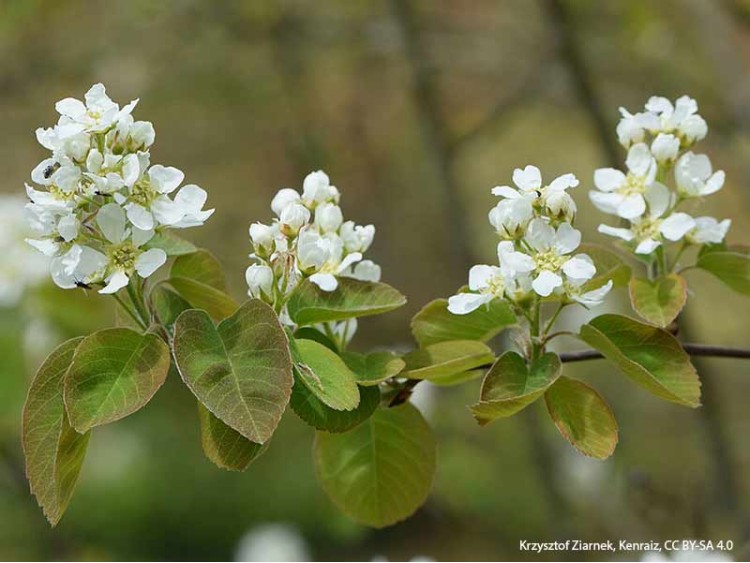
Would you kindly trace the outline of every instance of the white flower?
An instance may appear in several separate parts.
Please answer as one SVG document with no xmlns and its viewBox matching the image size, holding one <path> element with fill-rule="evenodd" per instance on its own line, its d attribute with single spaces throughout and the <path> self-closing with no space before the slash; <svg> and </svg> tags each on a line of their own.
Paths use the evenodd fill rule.
<svg viewBox="0 0 750 563">
<path fill-rule="evenodd" d="M 491 209 L 488 215 L 490 224 L 494 227 L 498 235 L 504 238 L 514 239 L 520 237 L 523 233 L 528 222 L 532 219 L 534 214 L 533 207 L 534 198 L 526 196 L 521 197 L 505 199 L 499 202 L 495 207 Z"/>
<path fill-rule="evenodd" d="M 713 172 L 710 160 L 707 156 L 702 154 L 697 155 L 692 152 L 686 152 L 678 161 L 675 168 L 675 179 L 679 193 L 685 197 L 698 197 L 712 194 L 720 190 L 723 186 L 725 179 L 725 173 L 722 171 Z"/>
<path fill-rule="evenodd" d="M 590 291 L 582 293 L 579 291 L 583 284 L 572 283 L 568 285 L 567 292 L 571 299 L 586 307 L 592 307 L 601 305 L 607 295 L 614 285 L 611 279 L 607 283 L 600 287 Z"/>
<path fill-rule="evenodd" d="M 260 250 L 267 254 L 273 251 L 274 247 L 274 240 L 278 234 L 278 228 L 257 222 L 251 225 L 249 229 L 249 237 L 257 253 Z"/>
<path fill-rule="evenodd" d="M 105 237 L 113 245 L 107 249 L 105 281 L 107 285 L 98 292 L 107 294 L 114 293 L 128 284 L 130 275 L 136 272 L 143 278 L 147 278 L 166 262 L 167 256 L 163 250 L 155 248 L 143 251 L 139 248 L 153 237 L 153 231 L 127 227 L 127 221 L 125 213 L 119 205 L 112 203 L 103 206 L 98 212 L 96 221 Z"/>
<path fill-rule="evenodd" d="M 707 126 L 705 120 L 697 114 L 698 106 L 695 100 L 687 96 L 682 96 L 673 105 L 667 98 L 654 96 L 647 101 L 646 109 L 659 117 L 661 131 L 667 133 L 675 133 L 683 138 L 686 146 L 694 143 L 704 138 L 707 133 Z"/>
<path fill-rule="evenodd" d="M 272 297 L 272 291 L 274 279 L 274 275 L 272 270 L 269 266 L 258 264 L 254 264 L 247 268 L 245 276 L 248 287 L 248 295 L 255 298 Z"/>
<path fill-rule="evenodd" d="M 689 242 L 696 244 L 718 244 L 722 243 L 731 225 L 731 220 L 727 219 L 720 222 L 712 217 L 705 216 L 695 218 L 695 226 L 691 231 L 687 233 L 686 238 Z"/>
<path fill-rule="evenodd" d="M 94 84 L 85 95 L 85 103 L 73 98 L 66 98 L 56 103 L 55 108 L 61 116 L 60 125 L 79 125 L 83 131 L 100 132 L 108 129 L 121 118 L 130 114 L 137 104 L 138 100 L 133 101 L 120 111 L 119 105 L 107 97 L 105 87 L 101 84 Z"/>
<path fill-rule="evenodd" d="M 546 297 L 562 287 L 564 281 L 561 275 L 564 273 L 567 279 L 579 284 L 592 278 L 596 272 L 592 260 L 583 253 L 572 257 L 567 256 L 580 245 L 581 234 L 568 223 L 563 223 L 556 230 L 541 219 L 535 219 L 530 224 L 526 239 L 536 252 L 534 258 L 536 276 L 532 283 L 532 287 L 538 295 Z"/>
<path fill-rule="evenodd" d="M 666 163 L 674 161 L 677 157 L 680 147 L 680 140 L 672 134 L 668 133 L 659 133 L 651 144 L 651 152 L 655 159 L 660 163 Z"/>
<path fill-rule="evenodd" d="M 381 278 L 381 267 L 370 260 L 362 260 L 354 266 L 351 273 L 347 274 L 347 276 L 361 281 L 378 282 Z"/>
<path fill-rule="evenodd" d="M 331 203 L 320 203 L 315 210 L 315 224 L 321 232 L 335 232 L 340 228 L 343 222 L 343 215 L 339 206 Z"/>
<path fill-rule="evenodd" d="M 500 224 L 503 228 L 506 223 L 512 228 L 515 222 L 522 223 L 534 201 L 539 199 L 544 207 L 554 216 L 564 217 L 570 219 L 576 210 L 574 202 L 566 190 L 570 188 L 578 186 L 579 182 L 573 174 L 564 174 L 556 178 L 547 186 L 542 187 L 542 179 L 540 170 L 536 166 L 528 165 L 523 169 L 514 169 L 513 180 L 518 189 L 507 186 L 497 186 L 492 189 L 492 194 L 512 200 L 522 200 L 513 205 L 509 205 L 500 209 L 494 218 L 490 218 L 491 222 Z"/>
<path fill-rule="evenodd" d="M 279 219 L 282 226 L 282 230 L 288 235 L 293 235 L 298 233 L 301 228 L 309 222 L 311 214 L 308 208 L 301 204 L 297 203 L 293 203 L 286 206 L 282 211 Z"/>
<path fill-rule="evenodd" d="M 347 252 L 358 252 L 363 253 L 367 251 L 371 245 L 373 241 L 375 233 L 375 227 L 372 225 L 361 226 L 356 224 L 352 221 L 347 221 L 342 224 L 340 231 L 340 236 L 344 244 L 344 247 Z"/>
<path fill-rule="evenodd" d="M 333 233 L 322 235 L 312 230 L 306 230 L 300 233 L 297 249 L 297 255 L 300 269 L 304 273 L 312 273 L 309 280 L 325 291 L 334 291 L 338 286 L 337 276 L 345 273 L 347 269 L 362 259 L 362 254 L 358 252 L 351 253 L 344 256 L 344 247 L 342 239 Z"/>
<path fill-rule="evenodd" d="M 134 121 L 132 115 L 127 115 L 121 116 L 115 128 L 107 134 L 107 142 L 112 148 L 120 149 L 116 152 L 135 153 L 148 150 L 153 144 L 155 140 L 155 130 L 152 123 L 147 121 Z"/>
<path fill-rule="evenodd" d="M 49 263 L 48 259 L 32 249 L 23 241 L 28 233 L 28 228 L 25 218 L 25 201 L 20 197 L 0 195 L 0 307 L 7 307 L 17 305 L 25 290 L 38 284 L 48 275 Z"/>
<path fill-rule="evenodd" d="M 302 200 L 308 207 L 313 208 L 321 203 L 327 202 L 338 203 L 339 193 L 335 186 L 330 185 L 330 178 L 321 170 L 309 174 L 304 180 L 303 187 Z"/>
<path fill-rule="evenodd" d="M 504 297 L 508 276 L 498 267 L 486 265 L 474 265 L 469 272 L 469 288 L 472 292 L 460 293 L 450 297 L 448 301 L 448 310 L 452 313 L 458 315 L 468 314 L 496 298 Z"/>
<path fill-rule="evenodd" d="M 648 111 L 634 114 L 630 114 L 626 109 L 621 107 L 619 110 L 622 116 L 617 126 L 616 130 L 620 144 L 628 149 L 632 144 L 644 141 L 647 132 L 655 130 L 661 125 L 658 116 Z"/>
<path fill-rule="evenodd" d="M 597 208 L 606 213 L 615 214 L 623 218 L 632 219 L 640 216 L 645 212 L 646 206 L 643 194 L 654 181 L 657 169 L 656 162 L 648 148 L 644 143 L 639 143 L 632 146 L 628 153 L 626 164 L 628 171 L 627 175 L 615 168 L 602 168 L 595 171 L 594 182 L 599 191 L 590 191 L 589 195 L 591 200 Z"/>
<path fill-rule="evenodd" d="M 663 218 L 670 206 L 672 199 L 667 188 L 660 184 L 652 184 L 645 193 L 645 197 L 648 203 L 648 215 L 633 222 L 630 228 L 617 228 L 604 225 L 599 226 L 599 232 L 620 238 L 628 242 L 633 241 L 637 242 L 635 252 L 639 254 L 650 254 L 660 246 L 662 238 L 672 241 L 677 241 L 681 239 L 695 227 L 695 220 L 684 212 L 672 213 L 667 217 Z"/>
<path fill-rule="evenodd" d="M 283 210 L 289 205 L 295 203 L 301 203 L 301 197 L 296 190 L 289 188 L 283 188 L 277 192 L 272 201 L 271 206 L 273 212 L 279 217 L 280 217 Z"/>
</svg>

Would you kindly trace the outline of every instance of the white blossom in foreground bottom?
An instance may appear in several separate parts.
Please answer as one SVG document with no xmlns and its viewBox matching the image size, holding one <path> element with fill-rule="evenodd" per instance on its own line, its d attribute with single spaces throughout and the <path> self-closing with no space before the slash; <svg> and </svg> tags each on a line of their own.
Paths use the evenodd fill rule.
<svg viewBox="0 0 750 563">
<path fill-rule="evenodd" d="M 604 285 L 598 288 L 586 292 L 582 292 L 582 286 L 584 285 L 576 280 L 570 280 L 566 291 L 571 299 L 586 307 L 592 307 L 600 305 L 613 286 L 612 280 L 610 280 Z"/>
<path fill-rule="evenodd" d="M 556 230 L 542 219 L 536 219 L 530 224 L 526 239 L 535 251 L 534 258 L 536 276 L 532 283 L 532 287 L 537 294 L 543 297 L 547 297 L 557 290 L 563 287 L 564 281 L 562 274 L 572 283 L 580 284 L 592 278 L 596 272 L 593 262 L 587 255 L 581 254 L 571 257 L 567 256 L 579 246 L 581 239 L 581 233 L 575 229 L 568 223 L 564 223 Z"/>
<path fill-rule="evenodd" d="M 122 208 L 116 204 L 107 204 L 101 208 L 97 216 L 97 222 L 104 235 L 111 244 L 107 251 L 107 255 L 99 253 L 105 270 L 104 279 L 106 286 L 98 292 L 108 294 L 115 293 L 129 284 L 129 277 L 136 273 L 143 278 L 147 278 L 166 262 L 167 256 L 164 250 L 158 249 L 141 250 L 141 247 L 153 237 L 153 231 L 144 231 L 136 228 L 128 229 L 127 224 L 127 218 Z"/>
<path fill-rule="evenodd" d="M 635 252 L 639 254 L 651 254 L 661 245 L 663 237 L 671 241 L 679 241 L 696 226 L 696 222 L 690 215 L 680 212 L 670 214 L 667 218 L 662 218 L 670 206 L 671 199 L 668 189 L 660 184 L 654 184 L 645 192 L 645 197 L 648 203 L 649 214 L 633 222 L 629 228 L 618 228 L 605 225 L 600 225 L 598 229 L 601 233 L 617 237 L 628 242 L 637 242 Z"/>
</svg>

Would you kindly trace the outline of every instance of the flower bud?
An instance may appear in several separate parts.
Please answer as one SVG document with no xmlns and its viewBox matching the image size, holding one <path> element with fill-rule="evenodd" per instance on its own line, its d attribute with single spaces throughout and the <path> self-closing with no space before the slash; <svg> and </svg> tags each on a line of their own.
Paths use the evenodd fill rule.
<svg viewBox="0 0 750 563">
<path fill-rule="evenodd" d="M 247 268 L 245 275 L 249 290 L 248 295 L 252 297 L 268 300 L 272 298 L 272 290 L 274 279 L 274 274 L 269 266 L 258 264 L 254 264 Z"/>
<path fill-rule="evenodd" d="M 347 221 L 341 227 L 341 231 L 340 235 L 343 241 L 345 249 L 349 252 L 364 252 L 369 248 L 373 241 L 375 233 L 375 227 L 371 225 L 364 226 L 356 225 L 351 221 Z"/>
<path fill-rule="evenodd" d="M 280 215 L 280 221 L 282 225 L 282 232 L 287 235 L 296 235 L 302 226 L 306 224 L 310 219 L 311 213 L 306 207 L 298 203 L 291 203 L 284 208 Z"/>
<path fill-rule="evenodd" d="M 300 196 L 298 192 L 290 188 L 282 188 L 274 197 L 271 204 L 272 211 L 280 217 L 284 209 L 290 205 L 300 202 Z"/>
<path fill-rule="evenodd" d="M 355 265 L 351 274 L 350 277 L 363 281 L 378 282 L 381 278 L 381 267 L 370 260 L 363 260 Z"/>
<path fill-rule="evenodd" d="M 257 254 L 266 256 L 274 250 L 274 241 L 275 229 L 271 226 L 270 226 L 257 222 L 251 225 L 249 229 L 249 236 Z"/>
<path fill-rule="evenodd" d="M 336 205 L 329 203 L 322 203 L 316 208 L 315 215 L 315 222 L 316 224 L 322 232 L 332 232 L 337 231 L 343 222 L 343 216 L 340 208 Z"/>
<path fill-rule="evenodd" d="M 330 185 L 330 179 L 322 170 L 308 174 L 303 183 L 303 192 L 302 199 L 305 204 L 312 207 L 324 202 L 332 202 L 337 203 L 339 197 L 339 193 L 336 187 Z"/>
<path fill-rule="evenodd" d="M 659 133 L 651 145 L 651 151 L 655 159 L 660 163 L 672 162 L 676 159 L 680 148 L 680 141 L 674 135 L 670 134 Z"/>
</svg>

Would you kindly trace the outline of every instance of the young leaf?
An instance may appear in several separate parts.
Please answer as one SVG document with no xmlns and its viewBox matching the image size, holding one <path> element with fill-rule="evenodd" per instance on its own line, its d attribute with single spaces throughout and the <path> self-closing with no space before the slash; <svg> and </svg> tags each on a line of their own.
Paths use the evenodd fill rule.
<svg viewBox="0 0 750 563">
<path fill-rule="evenodd" d="M 175 259 L 170 271 L 170 277 L 191 279 L 202 284 L 212 287 L 222 292 L 226 292 L 227 288 L 224 273 L 220 263 L 209 251 L 201 249 L 195 252 L 181 256 Z"/>
<path fill-rule="evenodd" d="M 205 250 L 200 250 L 177 258 L 172 265 L 168 282 L 179 294 L 195 308 L 202 309 L 208 312 L 214 320 L 218 321 L 232 315 L 239 305 L 227 293 L 225 277 L 220 263 L 211 253 Z"/>
<path fill-rule="evenodd" d="M 320 401 L 296 376 L 290 403 L 292 408 L 302 420 L 318 430 L 329 432 L 345 432 L 357 426 L 369 418 L 377 408 L 380 402 L 380 392 L 378 386 L 365 387 L 359 386 L 360 403 L 354 410 L 346 411 L 332 409 Z"/>
<path fill-rule="evenodd" d="M 268 440 L 277 426 L 289 399 L 292 385 L 292 368 L 287 338 L 273 310 L 260 300 L 249 300 L 230 317 L 215 326 L 205 311 L 189 310 L 182 313 L 175 323 L 173 348 L 175 360 L 183 380 L 203 405 L 223 422 L 251 441 L 262 444 Z"/>
<path fill-rule="evenodd" d="M 364 386 L 370 386 L 375 385 L 399 374 L 405 367 L 405 362 L 397 355 L 391 352 L 385 351 L 378 351 L 367 354 L 362 354 L 354 352 L 345 352 L 342 356 L 342 358 L 355 375 L 358 384 Z"/>
<path fill-rule="evenodd" d="M 411 322 L 411 331 L 420 347 L 424 347 L 441 342 L 456 340 L 470 340 L 487 341 L 507 327 L 516 323 L 516 317 L 507 302 L 499 299 L 492 300 L 486 307 L 481 307 L 466 315 L 454 315 L 447 310 L 448 299 L 436 299 L 425 306 L 414 316 Z"/>
<path fill-rule="evenodd" d="M 22 438 L 26 464 L 26 473 L 31 489 L 49 522 L 54 526 L 61 518 L 71 498 L 87 449 L 89 434 L 78 434 L 69 424 L 63 401 L 63 381 L 77 347 L 84 338 L 75 338 L 64 343 L 54 350 L 40 367 L 31 384 L 23 412 Z"/>
<path fill-rule="evenodd" d="M 192 279 L 179 277 L 172 277 L 167 280 L 170 285 L 177 291 L 182 298 L 189 302 L 192 307 L 202 309 L 208 312 L 213 319 L 217 321 L 228 317 L 237 309 L 238 305 L 232 298 L 225 293 L 213 287 Z"/>
<path fill-rule="evenodd" d="M 326 405 L 335 410 L 350 411 L 358 406 L 360 398 L 355 376 L 340 357 L 323 345 L 311 340 L 296 340 L 296 357 L 298 353 L 299 360 L 295 357 L 295 370 L 300 381 L 321 401 Z"/>
<path fill-rule="evenodd" d="M 603 246 L 592 244 L 581 244 L 578 249 L 578 252 L 587 254 L 592 260 L 596 268 L 596 275 L 584 285 L 583 291 L 588 291 L 598 288 L 612 280 L 614 288 L 627 286 L 631 276 L 631 269 L 621 256 Z"/>
<path fill-rule="evenodd" d="M 562 376 L 545 392 L 545 400 L 549 414 L 563 437 L 569 441 L 581 454 L 600 459 L 606 459 L 613 453 L 618 441 L 618 427 L 611 409 L 601 396 L 592 388 L 580 381 Z"/>
<path fill-rule="evenodd" d="M 64 388 L 64 400 L 71 424 L 79 433 L 84 433 L 93 427 L 119 420 L 145 406 L 165 381 L 170 365 L 169 347 L 155 334 L 148 333 L 144 334 L 127 328 L 115 328 L 98 331 L 83 339 L 76 351 L 65 379 Z"/>
<path fill-rule="evenodd" d="M 661 327 L 666 327 L 675 319 L 684 306 L 687 298 L 687 285 L 684 279 L 677 274 L 670 274 L 653 281 L 633 277 L 629 284 L 629 292 L 632 305 L 635 311 L 643 318 L 649 322 Z"/>
<path fill-rule="evenodd" d="M 314 456 L 318 477 L 326 493 L 341 510 L 356 521 L 379 528 L 393 524 L 408 517 L 422 505 L 430 491 L 436 463 L 436 443 L 431 430 L 417 409 L 408 402 L 397 407 L 377 410 L 369 419 L 352 430 L 342 434 L 317 433 L 314 448 Z"/>
<path fill-rule="evenodd" d="M 712 274 L 732 289 L 744 295 L 750 295 L 750 254 L 739 249 L 726 251 L 713 251 L 699 254 L 696 266 Z"/>
<path fill-rule="evenodd" d="M 613 314 L 606 314 L 598 317 L 581 327 L 580 338 L 598 351 L 615 364 L 631 379 L 660 398 L 690 407 L 698 407 L 700 403 L 700 381 L 688 355 L 673 336 L 663 329 L 644 324 L 630 318 Z"/>
<path fill-rule="evenodd" d="M 407 366 L 401 376 L 412 379 L 422 379 L 441 378 L 466 371 L 490 363 L 494 360 L 494 355 L 491 349 L 483 343 L 476 341 L 449 341 L 435 344 L 412 351 L 403 358 Z"/>
<path fill-rule="evenodd" d="M 512 416 L 536 400 L 555 382 L 562 372 L 562 363 L 555 353 L 546 353 L 536 360 L 532 365 L 528 366 L 525 359 L 516 352 L 508 351 L 501 355 L 487 374 L 483 383 L 480 396 L 480 402 L 470 407 L 479 425 L 485 425 L 499 418 Z"/>
<path fill-rule="evenodd" d="M 475 380 L 485 376 L 487 369 L 483 368 L 478 368 L 458 373 L 450 374 L 444 376 L 432 377 L 429 379 L 431 384 L 445 387 L 459 385 L 466 382 Z"/>
<path fill-rule="evenodd" d="M 308 280 L 301 283 L 292 294 L 287 304 L 288 312 L 293 321 L 300 325 L 307 325 L 384 313 L 406 304 L 406 298 L 395 289 L 383 283 L 367 282 L 343 277 L 338 279 L 339 285 L 335 291 L 327 292 L 322 290 Z"/>
<path fill-rule="evenodd" d="M 203 450 L 208 459 L 220 468 L 231 471 L 243 471 L 266 450 L 268 443 L 262 445 L 249 440 L 225 424 L 215 416 L 198 401 L 198 407 L 201 432 L 201 441 Z"/>
<path fill-rule="evenodd" d="M 198 248 L 192 243 L 170 232 L 166 231 L 160 233 L 156 233 L 144 246 L 145 249 L 157 248 L 165 251 L 168 256 L 181 256 L 197 252 Z"/>
<path fill-rule="evenodd" d="M 191 305 L 177 293 L 162 285 L 158 285 L 153 290 L 150 296 L 159 319 L 165 326 L 169 327 L 173 325 L 179 315 L 184 311 L 191 308 Z"/>
</svg>

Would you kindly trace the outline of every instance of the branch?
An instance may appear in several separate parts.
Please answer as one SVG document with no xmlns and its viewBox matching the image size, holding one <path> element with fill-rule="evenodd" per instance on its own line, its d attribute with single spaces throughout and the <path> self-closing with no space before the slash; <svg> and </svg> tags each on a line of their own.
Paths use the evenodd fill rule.
<svg viewBox="0 0 750 563">
<path fill-rule="evenodd" d="M 729 347 L 699 344 L 687 343 L 681 345 L 689 355 L 696 357 L 720 357 L 729 358 L 750 359 L 750 349 L 733 348 Z M 575 362 L 602 359 L 603 355 L 597 351 L 593 350 L 585 350 L 583 351 L 561 353 L 560 358 L 563 363 Z"/>
</svg>

